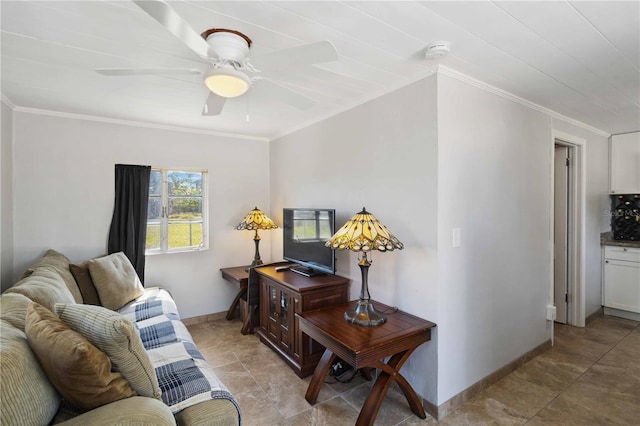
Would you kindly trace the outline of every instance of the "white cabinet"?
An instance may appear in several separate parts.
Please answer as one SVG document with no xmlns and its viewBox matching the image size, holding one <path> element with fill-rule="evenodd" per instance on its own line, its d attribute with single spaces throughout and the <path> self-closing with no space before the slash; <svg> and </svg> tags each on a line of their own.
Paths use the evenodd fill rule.
<svg viewBox="0 0 640 426">
<path fill-rule="evenodd" d="M 640 313 L 640 248 L 635 248 L 612 246 L 605 246 L 603 304 L 607 308 L 612 308 L 631 312 Z"/>
<path fill-rule="evenodd" d="M 640 132 L 635 132 L 611 136 L 610 145 L 610 193 L 615 194 L 640 194 Z"/>
</svg>

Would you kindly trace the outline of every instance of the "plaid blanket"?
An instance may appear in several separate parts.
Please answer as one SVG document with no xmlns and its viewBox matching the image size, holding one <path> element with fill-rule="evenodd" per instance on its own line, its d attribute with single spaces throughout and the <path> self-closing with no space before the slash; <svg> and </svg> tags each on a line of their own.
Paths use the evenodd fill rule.
<svg viewBox="0 0 640 426">
<path fill-rule="evenodd" d="M 159 316 L 136 322 L 135 325 L 139 332 L 143 344 L 147 350 L 163 346 L 170 343 L 181 341 L 186 341 L 193 342 L 192 338 L 186 327 L 182 322 L 177 319 L 172 315 L 157 315 Z"/>
<path fill-rule="evenodd" d="M 162 395 L 163 402 L 171 409 L 174 414 L 187 407 L 211 399 L 226 399 L 232 402 L 240 414 L 239 407 L 236 400 L 211 370 L 195 345 L 190 342 L 176 342 L 159 348 L 152 349 L 148 351 L 151 362 L 155 369 Z"/>
<path fill-rule="evenodd" d="M 184 324 L 180 321 L 176 306 L 168 292 L 158 288 L 145 289 L 145 294 L 118 311 L 133 322 L 138 330 L 143 344 L 154 368 L 162 394 L 162 400 L 171 409 L 174 414 L 192 405 L 212 399 L 226 399 L 232 402 L 240 414 L 238 403 L 211 369 L 194 343 L 192 337 Z"/>
<path fill-rule="evenodd" d="M 180 319 L 176 305 L 171 296 L 166 290 L 158 287 L 145 288 L 143 295 L 118 310 L 119 313 L 135 323 L 141 321 L 161 315 L 170 316 L 177 320 Z"/>
</svg>

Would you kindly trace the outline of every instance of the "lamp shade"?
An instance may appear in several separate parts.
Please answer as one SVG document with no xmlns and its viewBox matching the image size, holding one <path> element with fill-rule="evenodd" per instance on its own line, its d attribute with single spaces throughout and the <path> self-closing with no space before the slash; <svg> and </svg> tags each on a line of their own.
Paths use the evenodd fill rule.
<svg viewBox="0 0 640 426">
<path fill-rule="evenodd" d="M 392 251 L 396 249 L 400 250 L 404 248 L 403 244 L 372 214 L 363 207 L 362 211 L 356 214 L 327 241 L 325 245 L 334 249 L 341 250 L 347 249 L 357 252 L 366 252 L 375 250 L 380 251 Z"/>
<path fill-rule="evenodd" d="M 240 223 L 236 226 L 235 230 L 262 230 L 275 229 L 279 227 L 274 222 L 266 216 L 266 214 L 256 207 L 250 211 Z"/>
</svg>

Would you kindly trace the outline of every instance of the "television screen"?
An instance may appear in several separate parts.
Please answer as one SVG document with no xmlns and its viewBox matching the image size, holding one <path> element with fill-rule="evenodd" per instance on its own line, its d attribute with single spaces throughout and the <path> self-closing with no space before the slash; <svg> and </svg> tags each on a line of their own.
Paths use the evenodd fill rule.
<svg viewBox="0 0 640 426">
<path fill-rule="evenodd" d="M 335 232 L 335 209 L 326 209 L 284 208 L 283 213 L 283 257 L 287 260 L 299 264 L 302 268 L 294 267 L 290 270 L 309 276 L 315 272 L 335 274 L 335 263 L 334 250 L 324 245 Z"/>
</svg>

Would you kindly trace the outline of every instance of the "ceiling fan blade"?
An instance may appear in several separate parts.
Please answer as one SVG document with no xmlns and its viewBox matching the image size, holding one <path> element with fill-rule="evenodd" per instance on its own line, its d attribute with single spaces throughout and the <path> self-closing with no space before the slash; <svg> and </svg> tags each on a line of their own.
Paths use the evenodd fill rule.
<svg viewBox="0 0 640 426">
<path fill-rule="evenodd" d="M 202 58 L 209 58 L 209 45 L 174 9 L 165 2 L 154 0 L 133 0 L 137 5 L 148 14 L 165 27 L 192 50 Z"/>
<path fill-rule="evenodd" d="M 256 90 L 261 96 L 265 96 L 269 99 L 275 99 L 295 107 L 302 110 L 306 110 L 314 105 L 315 101 L 281 84 L 271 80 L 263 79 L 258 81 L 252 90 Z"/>
<path fill-rule="evenodd" d="M 263 55 L 254 55 L 251 60 L 255 67 L 261 71 L 270 71 L 282 69 L 288 69 L 293 67 L 334 61 L 338 60 L 338 54 L 333 44 L 329 41 L 321 41 L 275 52 Z"/>
<path fill-rule="evenodd" d="M 202 116 L 215 116 L 221 113 L 226 101 L 226 98 L 217 95 L 210 91 L 202 111 Z"/>
<path fill-rule="evenodd" d="M 110 76 L 120 76 L 143 75 L 200 75 L 203 73 L 197 69 L 169 68 L 103 68 L 94 70 L 101 75 Z"/>
</svg>

